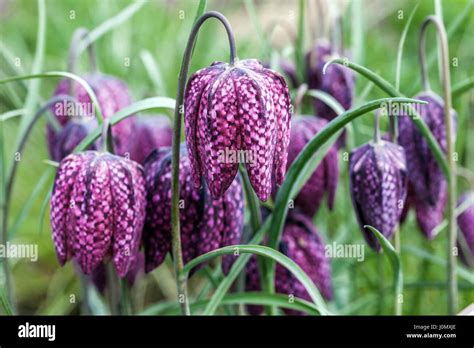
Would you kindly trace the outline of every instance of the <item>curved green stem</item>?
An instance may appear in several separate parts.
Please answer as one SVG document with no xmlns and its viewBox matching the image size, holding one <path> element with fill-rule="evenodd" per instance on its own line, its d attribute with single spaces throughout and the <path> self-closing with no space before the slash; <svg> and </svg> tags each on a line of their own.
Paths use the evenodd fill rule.
<svg viewBox="0 0 474 348">
<path fill-rule="evenodd" d="M 422 74 L 424 74 L 424 82 L 428 82 L 426 67 L 424 64 L 424 56 L 426 32 L 427 28 L 431 23 L 436 28 L 441 55 L 442 77 L 446 133 L 447 147 L 447 158 L 449 171 L 452 175 L 448 181 L 448 198 L 447 209 L 448 231 L 448 284 L 448 312 L 452 315 L 456 314 L 458 298 L 457 289 L 456 266 L 456 259 L 455 252 L 457 231 L 455 221 L 456 189 L 456 164 L 454 160 L 454 156 L 455 140 L 452 135 L 453 128 L 451 111 L 452 107 L 451 90 L 451 81 L 449 65 L 449 60 L 448 41 L 446 31 L 442 22 L 438 16 L 430 16 L 425 19 L 422 25 L 420 32 L 420 61 L 422 69 Z M 429 89 L 429 81 L 427 85 Z"/>
<path fill-rule="evenodd" d="M 89 31 L 84 28 L 77 28 L 73 34 L 68 55 L 68 59 L 67 68 L 68 72 L 72 73 L 76 73 L 76 63 L 80 53 L 78 49 L 81 41 L 89 35 Z M 93 43 L 88 46 L 88 54 L 92 72 L 95 73 L 97 70 L 97 66 L 95 50 Z M 74 85 L 73 80 L 70 80 L 68 89 L 69 95 L 73 95 L 73 87 Z"/>
<path fill-rule="evenodd" d="M 184 112 L 184 107 L 183 103 L 185 86 L 187 81 L 188 72 L 196 39 L 200 28 L 205 21 L 210 18 L 217 18 L 224 26 L 228 36 L 230 48 L 230 63 L 232 66 L 235 62 L 236 56 L 235 42 L 232 30 L 229 22 L 221 13 L 212 11 L 204 14 L 195 22 L 191 31 L 184 54 L 179 75 L 174 118 L 172 149 L 172 197 L 171 220 L 172 249 L 175 271 L 177 278 L 177 282 L 178 296 L 180 301 L 183 315 L 190 315 L 186 280 L 180 280 L 179 275 L 184 266 L 182 257 L 179 212 L 179 173 L 181 130 L 181 119 Z"/>
<path fill-rule="evenodd" d="M 416 110 L 411 106 L 409 105 L 409 113 L 411 119 L 415 124 L 424 138 L 426 139 L 427 143 L 443 173 L 445 177 L 449 180 L 450 174 L 448 163 L 439 144 L 432 134 L 428 127 Z M 392 97 L 405 97 L 402 93 L 397 90 L 387 81 L 370 70 L 358 64 L 340 58 L 336 58 L 326 63 L 323 69 L 323 74 L 330 64 L 338 64 L 349 68 L 359 73 L 368 79 Z"/>
<path fill-rule="evenodd" d="M 7 228 L 8 230 L 8 219 L 9 209 L 14 180 L 19 161 L 14 159 L 10 168 L 6 176 L 4 195 L 1 208 L 2 212 L 0 240 L 0 245 L 5 245 L 8 239 Z M 35 113 L 31 121 L 28 125 L 22 137 L 19 141 L 19 143 L 15 153 L 21 154 L 28 138 L 35 124 L 40 117 L 46 111 L 54 104 L 65 99 L 74 99 L 70 97 L 61 95 L 52 98 Z M 4 277 L 5 275 L 5 281 L 6 295 L 12 306 L 13 310 L 15 310 L 15 302 L 13 293 L 11 277 L 8 259 L 4 258 L 2 262 Z"/>
</svg>

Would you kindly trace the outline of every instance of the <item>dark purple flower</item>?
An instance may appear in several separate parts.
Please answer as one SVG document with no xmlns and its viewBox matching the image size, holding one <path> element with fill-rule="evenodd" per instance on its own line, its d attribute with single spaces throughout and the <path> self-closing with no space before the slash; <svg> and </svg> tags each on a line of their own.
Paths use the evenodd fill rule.
<svg viewBox="0 0 474 348">
<path fill-rule="evenodd" d="M 103 261 L 111 255 L 118 275 L 124 277 L 130 269 L 132 261 L 139 248 L 142 229 L 145 217 L 145 184 L 143 170 L 139 164 L 115 155 L 93 151 L 84 152 L 72 154 L 63 159 L 58 168 L 51 200 L 51 221 L 54 243 L 59 261 L 62 266 L 68 259 L 72 258 L 78 263 L 85 274 L 89 274 Z"/>
<path fill-rule="evenodd" d="M 328 205 L 331 210 L 333 207 L 338 181 L 339 171 L 338 157 L 337 148 L 333 146 L 321 162 L 295 199 L 295 204 L 302 212 L 311 217 L 315 214 L 321 203 L 326 192 L 327 193 Z M 292 121 L 290 143 L 288 149 L 288 169 L 305 146 L 320 130 L 326 126 L 327 121 L 318 117 L 309 116 L 311 117 L 294 117 Z"/>
<path fill-rule="evenodd" d="M 185 263 L 202 254 L 221 247 L 239 243 L 241 236 L 244 216 L 242 187 L 239 180 L 235 180 L 221 198 L 213 199 L 206 184 L 200 189 L 196 188 L 192 177 L 190 161 L 186 151 L 182 151 L 180 162 L 180 216 L 181 238 L 183 257 Z M 144 164 L 146 174 L 147 200 L 147 215 L 143 235 L 145 247 L 145 255 L 146 271 L 150 272 L 161 264 L 171 249 L 171 151 L 167 149 L 153 151 Z"/>
<path fill-rule="evenodd" d="M 333 295 L 331 272 L 330 262 L 325 253 L 325 246 L 323 241 L 310 219 L 301 214 L 291 212 L 288 216 L 282 235 L 279 247 L 280 252 L 292 259 L 310 277 L 325 299 L 331 300 Z M 275 277 L 275 289 L 277 293 L 291 295 L 311 302 L 311 298 L 302 284 L 285 268 L 277 263 Z M 246 291 L 260 291 L 260 279 L 256 257 L 252 256 L 247 266 L 246 273 Z M 262 309 L 260 306 L 249 306 L 249 313 L 255 315 L 261 313 Z M 288 315 L 298 315 L 303 313 L 292 310 L 284 310 Z"/>
<path fill-rule="evenodd" d="M 465 203 L 469 205 L 462 213 L 458 215 L 457 220 L 460 232 L 458 236 L 458 243 L 459 255 L 461 260 L 465 265 L 469 267 L 474 268 L 474 192 L 468 192 L 461 196 L 458 202 L 458 207 Z M 471 203 L 467 203 L 468 199 Z"/>
<path fill-rule="evenodd" d="M 188 83 L 185 94 L 185 123 L 186 139 L 195 187 L 201 187 L 201 177 L 204 176 L 214 198 L 221 197 L 233 181 L 237 173 L 239 162 L 245 162 L 251 184 L 260 200 L 267 200 L 272 191 L 272 177 L 274 176 L 278 185 L 282 183 L 285 174 L 290 130 L 290 98 L 287 85 L 283 77 L 274 71 L 265 68 L 256 60 L 241 60 L 234 65 L 218 62 L 193 74 Z"/>
<path fill-rule="evenodd" d="M 81 121 L 71 120 L 58 132 L 55 138 L 55 146 L 51 149 L 52 151 L 51 155 L 52 159 L 59 162 L 68 155 L 72 153 L 76 146 L 80 144 L 82 140 L 94 130 L 97 126 L 97 122 L 95 120 L 85 121 Z M 88 150 L 96 150 L 98 144 L 94 143 L 88 147 Z"/>
<path fill-rule="evenodd" d="M 318 41 L 312 49 L 306 55 L 306 76 L 308 85 L 310 89 L 316 89 L 324 91 L 334 97 L 342 106 L 346 110 L 350 109 L 352 105 L 355 77 L 353 71 L 343 66 L 334 64 L 329 66 L 323 75 L 323 67 L 329 60 L 338 56 L 333 50 L 328 41 Z M 327 105 L 319 99 L 314 99 L 314 106 L 318 116 L 331 120 L 338 115 Z"/>
<path fill-rule="evenodd" d="M 102 113 L 105 118 L 109 118 L 118 111 L 131 104 L 131 97 L 127 87 L 122 81 L 107 75 L 97 74 L 83 76 L 84 80 L 88 83 L 96 95 L 101 108 Z M 66 100 L 53 104 L 51 110 L 61 126 L 65 126 L 72 118 L 79 118 L 89 120 L 94 118 L 95 114 L 93 105 L 85 89 L 79 83 L 74 82 L 72 86 L 72 96 L 77 100 L 76 104 Z M 132 138 L 133 126 L 135 121 L 133 117 L 129 117 L 113 126 L 112 132 L 115 151 L 118 155 L 122 156 L 129 151 L 130 142 Z M 48 123 L 47 128 L 47 135 L 49 152 L 53 156 L 55 150 L 55 146 L 57 134 L 52 126 Z M 55 96 L 64 95 L 69 95 L 69 87 L 72 80 L 61 80 L 54 93 Z"/>
<path fill-rule="evenodd" d="M 146 157 L 155 149 L 171 146 L 172 142 L 172 130 L 169 119 L 165 116 L 148 116 L 146 117 L 138 117 L 135 124 L 133 141 L 131 145 L 130 158 L 139 163 L 143 163 Z"/>
<path fill-rule="evenodd" d="M 399 221 L 405 200 L 407 187 L 406 172 L 406 163 L 403 148 L 395 144 L 381 140 L 377 142 L 371 142 L 355 149 L 351 152 L 349 162 L 350 189 L 353 204 L 359 225 L 368 244 L 378 252 L 381 248 L 375 236 L 364 228 L 365 225 L 371 225 L 380 231 L 386 238 L 390 239 Z"/>
<path fill-rule="evenodd" d="M 291 61 L 286 59 L 282 59 L 281 61 L 280 59 L 280 67 L 284 74 L 289 80 L 293 88 L 297 88 L 299 85 L 296 68 L 295 66 Z"/>
<path fill-rule="evenodd" d="M 446 181 L 440 168 L 426 141 L 416 126 L 408 116 L 402 112 L 399 118 L 399 144 L 404 148 L 407 162 L 407 172 L 409 180 L 415 192 L 417 200 L 425 202 L 433 207 L 439 203 L 441 199 L 443 184 Z M 447 153 L 447 147 L 446 132 L 444 110 L 444 102 L 440 97 L 431 92 L 423 92 L 414 97 L 414 98 L 429 102 L 426 104 L 420 104 L 419 114 L 428 127 L 444 152 Z M 456 115 L 453 109 L 452 113 L 453 121 L 453 125 L 455 125 Z M 455 136 L 455 127 L 453 127 L 453 136 Z"/>
<path fill-rule="evenodd" d="M 445 180 L 440 183 L 441 187 L 441 192 L 437 202 L 433 205 L 426 201 L 415 197 L 415 208 L 416 218 L 418 225 L 423 233 L 427 238 L 431 240 L 435 237 L 435 227 L 439 225 L 443 221 L 443 217 L 448 197 L 447 190 L 447 184 Z"/>
</svg>

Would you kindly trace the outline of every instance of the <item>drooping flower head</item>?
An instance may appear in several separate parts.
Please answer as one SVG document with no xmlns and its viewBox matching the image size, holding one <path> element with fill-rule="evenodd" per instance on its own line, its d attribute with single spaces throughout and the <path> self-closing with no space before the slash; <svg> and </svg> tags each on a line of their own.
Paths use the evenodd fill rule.
<svg viewBox="0 0 474 348">
<path fill-rule="evenodd" d="M 111 255 L 118 275 L 123 278 L 129 270 L 134 256 L 138 251 L 140 245 L 142 229 L 145 217 L 145 183 L 143 169 L 139 164 L 115 155 L 93 151 L 72 154 L 63 159 L 59 166 L 54 185 L 51 201 L 51 222 L 54 242 L 58 258 L 61 266 L 71 257 L 77 262 L 85 274 L 90 274 L 103 261 Z"/>
<path fill-rule="evenodd" d="M 89 96 L 81 84 L 75 82 L 71 85 L 72 80 L 63 80 L 59 82 L 53 96 L 69 95 L 70 87 L 76 103 L 66 100 L 53 104 L 51 111 L 61 126 L 63 127 L 73 119 L 81 119 L 81 121 L 87 121 L 94 120 L 95 116 L 94 108 Z M 83 78 L 90 86 L 96 95 L 104 117 L 108 118 L 131 103 L 131 97 L 127 87 L 122 81 L 110 76 L 98 73 L 83 76 Z M 123 157 L 129 150 L 130 142 L 132 139 L 133 126 L 135 121 L 134 117 L 129 117 L 113 126 L 112 131 L 115 153 Z M 51 124 L 47 124 L 47 132 L 48 146 L 51 157 L 54 154 L 57 134 Z"/>
<path fill-rule="evenodd" d="M 399 135 L 398 142 L 404 148 L 406 156 L 408 177 L 416 195 L 417 200 L 425 202 L 433 207 L 440 202 L 442 197 L 445 179 L 441 170 L 437 163 L 435 158 L 430 149 L 427 142 L 409 116 L 402 111 L 398 118 L 399 130 Z M 432 92 L 423 92 L 414 97 L 415 98 L 428 102 L 428 104 L 419 104 L 419 114 L 430 130 L 443 151 L 447 153 L 447 147 L 446 132 L 443 100 Z M 453 125 L 456 124 L 456 113 L 452 110 Z M 455 135 L 455 126 L 453 128 L 453 138 Z"/>
<path fill-rule="evenodd" d="M 378 251 L 382 248 L 373 234 L 365 229 L 364 225 L 371 225 L 380 231 L 386 238 L 390 239 L 400 218 L 405 200 L 407 187 L 405 154 L 400 146 L 386 141 L 381 140 L 363 145 L 353 150 L 350 155 L 349 164 L 350 188 L 352 200 L 359 225 L 368 244 L 374 249 Z"/>
<path fill-rule="evenodd" d="M 179 178 L 180 186 L 180 222 L 183 259 L 185 263 L 202 254 L 221 247 L 238 243 L 241 237 L 244 217 L 242 188 L 239 180 L 235 180 L 221 198 L 213 199 L 205 182 L 200 190 L 195 187 L 191 172 L 190 161 L 185 149 L 181 149 Z M 143 235 L 145 250 L 146 271 L 149 272 L 160 265 L 171 250 L 171 151 L 165 148 L 158 151 L 156 149 L 145 161 L 147 195 L 147 215 Z"/>
<path fill-rule="evenodd" d="M 323 241 L 310 219 L 301 214 L 292 212 L 288 216 L 279 246 L 279 250 L 299 265 L 302 269 L 311 279 L 318 288 L 324 298 L 328 300 L 332 299 L 333 294 L 330 261 L 325 254 L 325 246 Z M 277 293 L 292 295 L 299 298 L 311 301 L 311 298 L 302 284 L 285 268 L 277 263 L 275 277 L 275 288 Z M 261 288 L 256 256 L 252 256 L 247 266 L 246 272 L 246 291 L 259 291 Z M 262 308 L 258 306 L 249 306 L 249 312 L 255 315 L 261 313 Z M 292 310 L 285 310 L 286 314 L 295 315 L 302 314 L 301 312 Z"/>
<path fill-rule="evenodd" d="M 474 269 L 474 192 L 469 192 L 462 195 L 459 199 L 458 204 L 458 208 L 465 204 L 468 205 L 467 209 L 462 212 L 457 218 L 457 223 L 459 227 L 458 243 L 459 255 L 461 260 L 465 265 Z"/>
<path fill-rule="evenodd" d="M 338 181 L 339 169 L 337 148 L 333 146 L 328 152 L 295 199 L 295 206 L 308 216 L 313 216 L 319 207 L 325 194 L 327 194 L 328 206 L 332 210 L 334 202 Z M 293 117 L 292 121 L 290 143 L 288 149 L 288 167 L 292 164 L 302 150 L 306 145 L 327 123 L 327 121 L 318 117 L 308 116 L 310 117 Z"/>
<path fill-rule="evenodd" d="M 131 145 L 130 158 L 138 163 L 142 163 L 153 150 L 163 147 L 169 147 L 172 143 L 172 130 L 169 119 L 164 116 L 147 116 L 145 117 L 137 117 L 134 129 L 134 137 Z"/>
<path fill-rule="evenodd" d="M 325 64 L 333 58 L 338 57 L 338 53 L 333 50 L 329 42 L 322 40 L 317 42 L 311 50 L 306 55 L 306 76 L 308 85 L 310 89 L 316 89 L 324 91 L 334 97 L 342 106 L 346 110 L 350 109 L 352 105 L 353 95 L 354 90 L 355 76 L 353 71 L 343 66 L 335 64 L 328 66 L 325 74 L 323 74 L 323 68 Z M 334 110 L 325 103 L 318 99 L 314 99 L 314 106 L 318 116 L 331 120 L 337 116 Z"/>
<path fill-rule="evenodd" d="M 274 71 L 265 68 L 256 60 L 241 60 L 232 65 L 220 62 L 214 63 L 209 67 L 197 71 L 189 79 L 185 93 L 185 127 L 186 139 L 195 187 L 201 187 L 201 176 L 204 176 L 213 197 L 217 198 L 222 196 L 232 183 L 237 173 L 239 162 L 244 162 L 248 172 L 251 184 L 260 200 L 268 200 L 272 189 L 272 177 L 274 176 L 278 185 L 282 183 L 285 174 L 290 130 L 290 98 L 287 85 L 283 77 Z"/>
</svg>

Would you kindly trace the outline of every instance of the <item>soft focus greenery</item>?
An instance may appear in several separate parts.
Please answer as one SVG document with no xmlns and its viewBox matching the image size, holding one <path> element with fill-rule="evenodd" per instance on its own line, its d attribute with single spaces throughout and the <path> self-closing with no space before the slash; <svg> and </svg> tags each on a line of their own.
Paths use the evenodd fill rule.
<svg viewBox="0 0 474 348">
<path fill-rule="evenodd" d="M 14 287 L 20 313 L 53 314 L 74 314 L 80 311 L 79 283 L 70 262 L 62 269 L 57 262 L 52 241 L 47 208 L 44 220 L 40 219 L 44 200 L 52 184 L 50 165 L 43 162 L 48 158 L 43 118 L 36 126 L 22 155 L 15 183 L 9 219 L 11 229 L 18 216 L 27 208 L 25 217 L 15 229 L 14 242 L 39 244 L 39 260 L 34 263 L 25 260 L 13 261 Z M 127 83 L 135 100 L 156 96 L 175 97 L 179 69 L 186 42 L 197 9 L 197 1 L 181 0 L 150 0 L 129 19 L 100 38 L 95 44 L 99 69 L 104 73 L 116 76 Z M 355 0 L 349 3 L 344 17 L 345 45 L 353 48 L 352 60 L 375 71 L 394 84 L 398 44 L 402 31 L 415 2 L 408 0 L 383 1 Z M 423 257 L 426 252 L 439 261 L 446 260 L 446 231 L 442 231 L 434 241 L 427 241 L 416 226 L 414 215 L 411 211 L 408 220 L 401 228 L 402 264 L 404 279 L 403 314 L 446 314 L 446 267 Z M 331 312 L 343 314 L 390 314 L 394 313 L 393 288 L 393 270 L 387 258 L 365 247 L 365 261 L 359 262 L 354 259 L 332 259 L 335 299 L 327 305 Z M 295 45 L 286 32 L 298 33 L 298 1 L 255 1 L 256 21 L 250 18 L 244 1 L 210 1 L 206 9 L 220 11 L 229 19 L 234 28 L 239 58 L 268 59 L 267 48 L 255 25 L 266 33 L 272 22 L 286 23 L 274 30 L 271 40 L 274 52 L 293 59 L 292 49 Z M 46 0 L 46 37 L 43 71 L 65 70 L 69 42 L 75 29 L 85 27 L 91 30 L 118 13 L 132 2 L 119 0 Z M 31 72 L 36 45 L 38 15 L 36 0 L 0 0 L 0 78 Z M 443 1 L 443 19 L 450 35 L 450 54 L 459 64 L 451 69 L 453 86 L 472 76 L 474 63 L 472 40 L 474 34 L 473 1 Z M 327 243 L 365 243 L 356 221 L 348 191 L 347 148 L 340 151 L 341 172 L 335 208 L 331 213 L 324 204 L 313 220 Z M 400 90 L 411 98 L 421 89 L 417 46 L 419 27 L 425 16 L 434 13 L 433 1 L 421 0 L 406 38 L 401 69 Z M 176 295 L 171 262 L 165 264 L 151 274 L 139 279 L 132 292 L 135 312 L 139 312 L 159 302 L 173 301 Z M 228 61 L 228 43 L 222 27 L 215 21 L 209 21 L 200 32 L 190 70 L 192 72 L 217 60 Z M 458 165 L 474 171 L 474 161 L 467 155 L 474 152 L 472 112 L 474 103 L 474 94 L 471 90 L 453 102 L 458 114 Z M 0 114 L 22 108 L 31 81 L 0 85 Z M 201 303 L 214 288 L 208 286 L 210 273 L 217 283 L 222 276 L 220 272 L 206 272 L 218 264 L 212 265 L 192 277 L 188 287 L 192 304 L 199 296 Z M 357 146 L 368 141 L 372 135 L 373 117 L 367 115 L 355 120 L 349 143 Z M 11 159 L 21 116 L 2 122 L 6 157 Z M 363 96 L 369 82 L 358 75 L 354 107 L 369 100 L 388 97 L 375 87 Z M 474 301 L 474 285 L 471 278 L 459 276 L 460 310 Z M 53 93 L 57 79 L 43 79 L 40 83 L 39 101 L 45 102 Z M 430 68 L 431 86 L 441 96 L 437 61 Z M 472 6 L 470 12 L 454 32 L 448 30 L 467 6 Z M 436 58 L 436 39 L 431 31 L 427 41 L 427 52 Z M 309 30 L 318 24 L 306 18 L 305 52 L 311 46 Z M 361 25 L 363 47 L 351 40 L 357 30 L 357 25 Z M 459 193 L 468 189 L 467 181 L 461 178 L 458 182 Z M 87 71 L 87 58 L 84 53 L 78 73 Z M 154 59 L 161 79 L 147 68 Z M 76 294 L 77 303 L 70 303 L 70 294 Z M 382 120 L 382 129 L 387 129 L 387 120 Z M 351 17 L 358 9 L 362 17 Z M 402 10 L 404 19 L 398 19 Z M 460 273 L 467 271 L 460 266 Z M 222 306 L 218 313 L 225 313 Z M 38 192 L 31 200 L 32 192 Z M 71 10 L 76 18 L 71 19 Z"/>
</svg>

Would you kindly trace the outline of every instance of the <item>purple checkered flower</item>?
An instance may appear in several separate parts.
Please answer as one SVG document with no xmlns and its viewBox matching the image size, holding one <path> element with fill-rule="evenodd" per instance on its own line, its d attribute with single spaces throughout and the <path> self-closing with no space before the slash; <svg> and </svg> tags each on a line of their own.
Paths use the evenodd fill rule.
<svg viewBox="0 0 474 348">
<path fill-rule="evenodd" d="M 359 225 L 368 244 L 378 252 L 381 248 L 375 236 L 364 228 L 365 225 L 371 225 L 380 231 L 386 238 L 390 239 L 399 221 L 405 200 L 407 187 L 406 172 L 406 163 L 403 148 L 395 144 L 382 140 L 378 142 L 372 142 L 361 146 L 353 150 L 350 155 L 349 166 L 350 186 L 351 196 Z"/>
<path fill-rule="evenodd" d="M 77 262 L 85 274 L 90 274 L 102 262 L 111 256 L 118 275 L 123 278 L 130 269 L 134 256 L 138 251 L 140 245 L 142 228 L 144 223 L 146 199 L 145 194 L 145 183 L 143 169 L 139 164 L 115 155 L 93 151 L 72 154 L 63 159 L 58 168 L 51 200 L 51 222 L 54 242 L 58 258 L 61 266 L 71 257 Z"/>
<path fill-rule="evenodd" d="M 337 148 L 333 146 L 321 162 L 295 199 L 295 204 L 302 212 L 311 217 L 315 214 L 321 203 L 325 194 L 327 194 L 328 206 L 332 210 L 334 202 L 338 181 L 339 169 Z M 309 116 L 307 117 L 295 117 L 292 119 L 290 143 L 288 149 L 288 167 L 292 164 L 302 150 L 306 145 L 320 130 L 326 126 L 327 121 L 318 117 Z"/>
<path fill-rule="evenodd" d="M 306 54 L 306 77 L 309 88 L 321 90 L 333 96 L 342 106 L 346 110 L 350 109 L 352 105 L 355 79 L 355 75 L 353 71 L 340 65 L 331 65 L 327 67 L 326 74 L 323 74 L 323 68 L 326 63 L 333 58 L 338 57 L 338 54 L 332 48 L 329 42 L 321 40 L 317 42 L 313 48 Z M 337 116 L 334 110 L 319 99 L 314 99 L 314 106 L 318 116 L 331 120 Z"/>
<path fill-rule="evenodd" d="M 239 180 L 235 180 L 221 198 L 213 199 L 205 182 L 200 190 L 195 187 L 191 171 L 191 165 L 189 157 L 183 148 L 180 160 L 179 180 L 180 184 L 180 216 L 181 238 L 183 257 L 185 263 L 202 254 L 224 246 L 238 244 L 242 235 L 244 213 L 242 188 Z M 163 148 L 152 152 L 145 162 L 146 184 L 148 194 L 147 215 L 143 234 L 145 253 L 146 272 L 149 272 L 160 265 L 171 250 L 171 150 Z"/>
<path fill-rule="evenodd" d="M 88 83 L 96 95 L 101 108 L 102 113 L 105 118 L 109 118 L 118 111 L 131 104 L 131 97 L 127 87 L 122 81 L 110 76 L 96 73 L 94 74 L 83 76 L 84 80 Z M 72 95 L 76 100 L 76 104 L 66 100 L 53 104 L 51 110 L 59 124 L 63 127 L 73 119 L 79 119 L 82 121 L 89 121 L 94 119 L 95 114 L 93 105 L 85 89 L 79 83 L 74 82 L 72 86 Z M 135 119 L 134 117 L 128 117 L 112 127 L 112 131 L 115 153 L 123 157 L 129 150 Z M 48 148 L 52 158 L 56 150 L 56 146 L 57 134 L 52 125 L 47 124 L 47 131 Z M 54 93 L 54 96 L 69 95 L 69 91 L 71 80 L 61 80 Z"/>
<path fill-rule="evenodd" d="M 130 158 L 139 163 L 143 163 L 146 158 L 154 149 L 158 149 L 162 147 L 169 147 L 172 143 L 172 130 L 169 119 L 165 116 L 149 116 L 145 117 L 138 117 L 135 124 L 134 131 L 134 136 L 130 150 Z"/>
<path fill-rule="evenodd" d="M 435 204 L 432 204 L 422 199 L 415 197 L 415 210 L 417 223 L 423 234 L 430 240 L 436 238 L 435 229 L 443 220 L 444 212 L 448 198 L 447 185 L 446 181 L 443 181 L 440 183 L 441 187 L 441 192 L 439 197 Z"/>
<path fill-rule="evenodd" d="M 459 199 L 458 203 L 458 207 L 462 205 L 469 200 L 467 209 L 462 212 L 457 218 L 457 222 L 459 227 L 460 234 L 458 236 L 458 243 L 459 255 L 461 260 L 465 265 L 469 267 L 474 268 L 474 192 L 469 192 L 462 195 Z M 463 240 L 462 242 L 461 237 Z"/>
<path fill-rule="evenodd" d="M 283 77 L 274 71 L 265 68 L 256 60 L 241 60 L 234 65 L 218 62 L 193 74 L 188 82 L 185 94 L 185 126 L 186 140 L 195 187 L 201 187 L 201 176 L 204 176 L 213 197 L 217 198 L 222 196 L 232 183 L 236 175 L 239 163 L 235 160 L 229 160 L 225 153 L 239 154 L 233 158 L 243 158 L 249 175 L 251 184 L 260 200 L 268 200 L 272 189 L 272 177 L 274 176 L 278 185 L 282 183 L 285 174 L 290 130 L 290 98 L 287 85 Z"/>
<path fill-rule="evenodd" d="M 310 277 L 325 299 L 332 300 L 333 294 L 330 262 L 325 253 L 325 246 L 323 241 L 310 219 L 301 214 L 294 213 L 289 214 L 284 228 L 279 246 L 279 250 L 299 265 L 306 274 Z M 277 263 L 275 277 L 275 288 L 277 293 L 292 295 L 299 298 L 311 301 L 311 298 L 302 284 L 285 268 Z M 246 291 L 260 291 L 260 277 L 258 269 L 256 256 L 252 256 L 247 266 L 246 273 Z M 262 313 L 262 307 L 258 306 L 249 306 L 248 309 L 251 315 L 256 315 Z M 301 312 L 287 309 L 285 312 L 290 315 L 298 315 L 302 314 Z"/>
<path fill-rule="evenodd" d="M 432 206 L 439 205 L 443 194 L 443 186 L 446 181 L 440 168 L 426 141 L 420 132 L 417 127 L 407 115 L 401 114 L 399 118 L 399 135 L 398 142 L 404 148 L 407 162 L 407 173 L 410 182 L 416 195 L 417 200 L 422 201 Z M 444 102 L 440 97 L 431 92 L 423 92 L 414 97 L 415 98 L 428 102 L 428 104 L 420 104 L 420 115 L 445 153 L 447 152 L 447 147 L 446 132 L 444 110 Z M 456 114 L 453 109 L 452 114 L 454 126 L 456 119 Z M 455 137 L 455 125 L 453 128 L 453 137 Z"/>
</svg>

